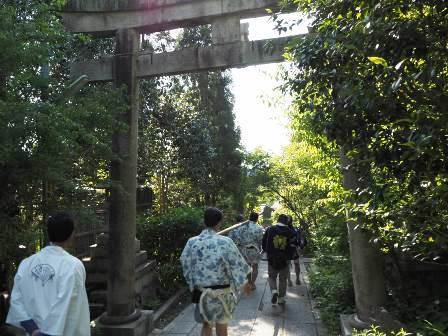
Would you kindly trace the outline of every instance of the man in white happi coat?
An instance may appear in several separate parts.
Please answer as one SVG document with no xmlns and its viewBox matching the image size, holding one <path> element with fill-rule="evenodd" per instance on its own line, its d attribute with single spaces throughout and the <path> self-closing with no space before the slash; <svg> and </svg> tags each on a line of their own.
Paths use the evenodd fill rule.
<svg viewBox="0 0 448 336">
<path fill-rule="evenodd" d="M 74 227 L 74 221 L 68 214 L 58 213 L 47 220 L 47 230 L 50 244 L 39 252 L 27 258 L 21 262 L 14 280 L 14 285 L 11 295 L 10 309 L 7 318 L 7 323 L 23 328 L 30 336 L 90 336 L 90 318 L 88 301 L 85 286 L 85 269 L 81 261 L 68 253 L 65 249 L 70 245 L 73 239 Z"/>
<path fill-rule="evenodd" d="M 252 267 L 252 271 L 248 278 L 252 290 L 256 290 L 255 282 L 258 276 L 258 265 L 261 258 L 261 248 L 264 231 L 262 227 L 257 224 L 259 214 L 252 212 L 249 217 L 249 221 L 248 222 L 233 230 L 229 234 L 229 238 L 231 238 L 237 246 L 240 252 L 243 256 L 248 264 Z"/>
<path fill-rule="evenodd" d="M 223 215 L 221 211 L 215 208 L 206 208 L 204 215 L 204 223 L 206 227 L 200 235 L 189 239 L 181 255 L 181 260 L 184 276 L 192 293 L 192 302 L 196 303 L 195 316 L 196 321 L 203 324 L 201 336 L 212 336 L 213 327 L 215 323 L 217 336 L 227 336 L 227 325 L 231 318 L 237 303 L 237 297 L 239 290 L 243 285 L 246 293 L 250 293 L 250 286 L 246 281 L 247 275 L 251 270 L 230 238 L 216 234 L 219 230 Z"/>
</svg>

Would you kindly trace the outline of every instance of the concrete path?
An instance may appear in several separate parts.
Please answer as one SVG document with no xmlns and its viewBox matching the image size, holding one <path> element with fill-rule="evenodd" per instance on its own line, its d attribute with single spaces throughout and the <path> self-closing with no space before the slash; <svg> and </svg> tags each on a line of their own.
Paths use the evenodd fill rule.
<svg viewBox="0 0 448 336">
<path fill-rule="evenodd" d="M 312 308 L 313 306 L 306 283 L 309 282 L 303 261 L 301 265 L 302 272 L 301 276 L 303 285 L 299 286 L 295 285 L 289 288 L 287 294 L 287 301 L 285 309 L 278 305 L 271 305 L 271 295 L 269 287 L 267 283 L 267 265 L 266 261 L 262 261 L 260 265 L 260 273 L 256 284 L 257 288 L 249 297 L 245 296 L 241 298 L 234 314 L 234 318 L 229 325 L 229 336 L 322 336 L 326 335 L 325 331 L 319 318 L 318 312 Z M 201 326 L 195 322 L 193 314 L 194 306 L 190 305 L 162 330 L 156 330 L 150 335 L 177 336 L 200 336 Z M 295 275 L 292 271 L 292 279 L 295 280 Z"/>
</svg>

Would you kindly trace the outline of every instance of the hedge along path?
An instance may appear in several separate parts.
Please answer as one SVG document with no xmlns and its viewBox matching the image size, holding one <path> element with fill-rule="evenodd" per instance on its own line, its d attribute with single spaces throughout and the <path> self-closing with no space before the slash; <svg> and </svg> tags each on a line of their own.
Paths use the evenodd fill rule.
<svg viewBox="0 0 448 336">
<path fill-rule="evenodd" d="M 318 312 L 314 310 L 308 287 L 308 277 L 305 265 L 310 259 L 302 258 L 301 263 L 301 275 L 302 285 L 289 287 L 287 291 L 287 302 L 285 308 L 271 304 L 271 295 L 267 280 L 267 261 L 261 261 L 259 275 L 256 284 L 257 288 L 249 297 L 245 296 L 241 297 L 236 309 L 233 320 L 229 324 L 229 335 L 248 336 L 321 336 L 328 335 L 321 322 Z M 192 303 L 162 330 L 154 330 L 151 336 L 159 335 L 168 336 L 200 336 L 202 325 L 194 322 L 194 307 Z M 296 276 L 292 270 L 292 280 Z"/>
</svg>

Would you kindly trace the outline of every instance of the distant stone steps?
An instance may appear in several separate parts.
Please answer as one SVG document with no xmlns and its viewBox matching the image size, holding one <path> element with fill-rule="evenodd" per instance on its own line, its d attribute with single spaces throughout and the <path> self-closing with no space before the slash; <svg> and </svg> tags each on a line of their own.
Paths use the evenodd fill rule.
<svg viewBox="0 0 448 336">
<path fill-rule="evenodd" d="M 90 246 L 90 256 L 82 258 L 86 271 L 86 286 L 89 299 L 90 312 L 92 320 L 96 318 L 106 311 L 108 292 L 107 294 L 108 273 L 111 266 L 110 260 L 108 256 L 108 237 L 107 233 L 103 233 L 97 236 L 96 243 Z M 148 259 L 148 252 L 139 249 L 141 248 L 140 241 L 136 239 L 134 247 L 135 251 L 135 257 L 134 261 L 135 267 L 135 293 L 137 307 L 144 302 L 144 298 L 155 294 L 155 275 L 156 261 Z"/>
<path fill-rule="evenodd" d="M 105 310 L 106 312 L 106 306 L 105 304 L 97 303 L 89 303 L 90 315 L 90 319 L 91 321 L 95 319 L 101 315 Z"/>
</svg>

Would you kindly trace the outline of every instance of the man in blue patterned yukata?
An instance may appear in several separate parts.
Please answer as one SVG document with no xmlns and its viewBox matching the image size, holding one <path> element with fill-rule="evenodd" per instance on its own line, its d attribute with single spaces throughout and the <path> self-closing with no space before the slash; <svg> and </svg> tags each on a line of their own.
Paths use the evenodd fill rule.
<svg viewBox="0 0 448 336">
<path fill-rule="evenodd" d="M 201 336 L 212 336 L 213 324 L 216 324 L 216 330 L 217 336 L 227 336 L 227 325 L 231 318 L 237 303 L 237 297 L 239 290 L 243 285 L 246 293 L 250 293 L 250 284 L 245 280 L 250 271 L 250 268 L 231 239 L 217 234 L 219 230 L 223 215 L 221 211 L 215 208 L 206 208 L 204 215 L 204 223 L 206 227 L 200 235 L 189 239 L 181 255 L 181 260 L 184 276 L 193 294 L 192 302 L 196 303 L 195 318 L 198 323 L 203 323 Z"/>
<path fill-rule="evenodd" d="M 261 248 L 264 231 L 257 223 L 259 215 L 256 213 L 252 212 L 249 217 L 249 221 L 241 226 L 233 230 L 229 234 L 229 238 L 231 238 L 237 246 L 240 252 L 243 256 L 248 264 L 252 267 L 252 271 L 248 278 L 252 290 L 256 290 L 255 282 L 258 275 L 258 266 L 261 256 Z"/>
</svg>

